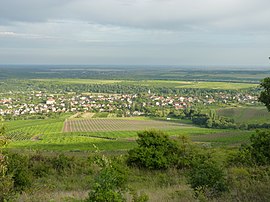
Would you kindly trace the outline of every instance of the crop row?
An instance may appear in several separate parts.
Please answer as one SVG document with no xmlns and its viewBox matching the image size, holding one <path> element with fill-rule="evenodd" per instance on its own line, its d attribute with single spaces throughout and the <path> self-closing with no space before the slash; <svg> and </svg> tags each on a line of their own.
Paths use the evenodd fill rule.
<svg viewBox="0 0 270 202">
<path fill-rule="evenodd" d="M 45 120 L 32 120 L 34 121 L 26 120 L 22 120 L 18 121 L 14 121 L 5 125 L 7 125 L 7 136 L 13 139 L 14 140 L 25 140 L 37 135 L 48 134 L 53 134 L 58 133 L 62 131 L 63 123 L 62 121 L 52 120 L 49 121 Z"/>
<path fill-rule="evenodd" d="M 106 118 L 108 119 L 93 119 L 73 120 L 69 120 L 65 121 L 63 132 L 89 132 L 110 131 L 133 131 L 149 129 L 155 128 L 156 129 L 165 129 L 163 128 L 170 129 L 179 128 L 183 126 L 181 125 L 176 123 L 164 121 L 146 120 L 141 120 L 119 119 L 112 119 Z"/>
<path fill-rule="evenodd" d="M 7 137 L 13 141 L 16 141 L 27 140 L 31 139 L 32 135 L 23 131 L 17 130 L 19 131 L 13 131 L 6 134 Z"/>
</svg>

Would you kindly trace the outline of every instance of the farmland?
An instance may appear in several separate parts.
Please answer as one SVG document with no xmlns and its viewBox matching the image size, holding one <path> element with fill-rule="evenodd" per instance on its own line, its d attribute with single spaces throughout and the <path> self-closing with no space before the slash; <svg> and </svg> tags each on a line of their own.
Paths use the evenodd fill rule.
<svg viewBox="0 0 270 202">
<path fill-rule="evenodd" d="M 59 119 L 49 119 L 47 120 L 24 120 L 10 121 L 5 123 L 7 130 L 7 136 L 11 138 L 16 141 L 21 140 L 28 140 L 35 136 L 39 135 L 54 134 L 60 133 L 63 127 L 63 120 Z"/>
<path fill-rule="evenodd" d="M 210 89 L 208 88 L 214 89 L 235 90 L 240 89 L 253 88 L 258 86 L 258 84 L 248 83 L 241 83 L 219 82 L 215 82 L 199 81 L 201 82 L 193 81 L 176 81 L 154 80 L 144 80 L 138 81 L 116 80 L 107 80 L 85 79 L 34 79 L 34 81 L 47 82 L 52 82 L 58 84 L 111 84 L 128 85 L 149 86 L 174 88 L 193 88 Z"/>
<path fill-rule="evenodd" d="M 49 82 L 65 84 L 112 84 L 122 82 L 121 80 L 105 80 L 89 79 L 32 79 L 35 81 L 40 81 Z"/>
<path fill-rule="evenodd" d="M 175 129 L 183 127 L 187 127 L 187 125 L 165 121 L 144 120 L 124 119 L 112 119 L 106 118 L 108 119 L 91 119 L 73 120 L 69 120 L 65 121 L 63 132 L 89 132 L 110 131 L 138 131 L 150 129 L 154 128 L 155 129 L 167 129 L 165 130 Z"/>
<path fill-rule="evenodd" d="M 215 129 L 210 129 L 198 127 L 188 123 L 184 124 L 178 121 L 170 121 L 145 118 L 73 118 L 64 116 L 58 119 L 36 120 L 19 120 L 6 122 L 7 136 L 10 140 L 9 148 L 18 149 L 58 150 L 63 151 L 92 151 L 96 149 L 96 145 L 101 150 L 112 151 L 123 150 L 127 150 L 134 147 L 136 145 L 135 140 L 137 136 L 137 132 L 147 129 L 156 129 L 164 131 L 169 135 L 173 137 L 187 136 L 195 142 L 208 143 L 215 145 L 225 144 L 226 145 L 238 145 L 247 141 L 251 133 L 242 132 L 233 130 Z"/>
<path fill-rule="evenodd" d="M 2 105 L 2 113 L 6 115 L 4 124 L 7 129 L 7 136 L 11 141 L 9 148 L 34 148 L 44 150 L 94 150 L 93 144 L 98 144 L 103 150 L 127 150 L 136 145 L 135 140 L 139 131 L 154 129 L 165 131 L 169 135 L 175 137 L 186 136 L 197 142 L 207 142 L 216 145 L 222 143 L 231 145 L 240 144 L 248 140 L 251 132 L 226 129 L 208 128 L 193 125 L 188 110 L 198 108 L 207 114 L 211 107 L 218 109 L 226 102 L 228 106 L 237 105 L 244 107 L 257 104 L 256 100 L 258 84 L 250 83 L 236 83 L 211 81 L 161 80 L 153 79 L 137 80 L 117 79 L 113 77 L 106 80 L 98 79 L 79 78 L 34 78 L 26 80 L 12 80 L 1 83 L 10 91 L 1 93 L 6 97 L 15 97 L 9 99 L 3 98 L 1 103 L 8 102 Z M 245 122 L 252 119 L 244 119 L 250 111 L 245 112 L 240 119 L 237 112 L 233 113 L 228 109 L 218 110 L 218 115 L 223 116 L 235 114 L 235 120 L 241 120 Z M 267 117 L 267 113 L 263 112 L 262 123 Z M 171 116 L 173 120 L 165 120 Z M 253 118 L 259 120 L 257 115 Z M 16 114 L 16 120 L 12 114 Z M 49 103 L 51 99 L 53 103 Z"/>
<path fill-rule="evenodd" d="M 145 86 L 155 86 L 181 88 L 189 88 L 206 89 L 210 89 L 208 88 L 215 89 L 222 89 L 229 90 L 229 89 L 233 90 L 249 88 L 255 87 L 259 86 L 257 84 L 243 83 L 238 83 L 218 82 L 209 82 L 205 81 L 201 82 L 195 81 L 172 81 L 154 80 L 144 80 L 139 82 L 129 81 L 125 81 L 125 83 L 130 84 L 140 85 Z"/>
<path fill-rule="evenodd" d="M 217 110 L 218 115 L 226 117 L 232 118 L 238 123 L 268 123 L 270 122 L 270 118 L 269 113 L 264 107 L 237 107 L 235 108 L 231 108 L 221 109 Z"/>
</svg>

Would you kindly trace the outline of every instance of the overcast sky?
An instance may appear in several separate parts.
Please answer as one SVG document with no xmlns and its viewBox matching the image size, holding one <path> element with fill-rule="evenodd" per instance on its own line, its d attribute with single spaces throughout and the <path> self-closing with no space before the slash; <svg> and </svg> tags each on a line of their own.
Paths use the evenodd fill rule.
<svg viewBox="0 0 270 202">
<path fill-rule="evenodd" d="M 0 64 L 122 64 L 197 65 L 268 65 L 270 53 L 270 0 L 264 0 L 0 0 Z"/>
</svg>

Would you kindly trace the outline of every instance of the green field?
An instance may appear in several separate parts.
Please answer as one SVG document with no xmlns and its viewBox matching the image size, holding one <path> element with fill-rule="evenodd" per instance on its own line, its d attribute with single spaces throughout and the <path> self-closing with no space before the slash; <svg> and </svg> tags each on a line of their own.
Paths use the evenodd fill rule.
<svg viewBox="0 0 270 202">
<path fill-rule="evenodd" d="M 251 135 L 252 134 L 255 132 L 251 131 L 243 131 L 238 130 L 234 131 L 226 131 L 218 133 L 202 135 L 199 135 L 191 136 L 191 139 L 196 142 L 210 143 L 210 144 L 218 146 L 239 146 L 240 144 L 248 142 L 249 139 Z"/>
<path fill-rule="evenodd" d="M 130 85 L 147 86 L 151 87 L 152 86 L 159 87 L 180 88 L 195 88 L 214 89 L 235 90 L 256 87 L 258 86 L 258 84 L 246 83 L 241 83 L 219 82 L 210 82 L 202 81 L 198 82 L 194 81 L 178 81 L 156 80 L 144 80 L 138 81 L 116 80 L 106 80 L 86 79 L 33 79 L 36 81 L 51 82 L 61 84 L 117 84 Z"/>
<path fill-rule="evenodd" d="M 218 108 L 217 113 L 220 117 L 221 116 L 232 118 L 234 119 L 236 123 L 270 123 L 270 114 L 265 107 L 239 107 L 235 108 L 231 108 L 219 109 Z"/>
<path fill-rule="evenodd" d="M 185 124 L 175 121 L 170 121 L 152 120 L 145 117 L 120 119 L 116 118 L 90 119 L 66 119 L 66 116 L 58 119 L 34 120 L 19 120 L 6 122 L 5 124 L 7 128 L 7 136 L 10 140 L 9 148 L 42 150 L 77 151 L 95 151 L 97 146 L 101 150 L 111 151 L 126 150 L 133 148 L 136 144 L 137 132 L 146 129 L 153 128 L 161 130 L 174 138 L 185 136 L 196 142 L 205 143 L 214 145 L 238 145 L 245 142 L 249 139 L 251 132 L 233 130 L 215 129 L 202 128 L 189 124 Z M 73 130 L 65 130 L 65 121 L 68 123 L 73 122 L 75 129 Z M 83 131 L 81 128 L 84 124 L 87 129 Z M 86 126 L 90 123 L 95 123 L 95 125 Z M 79 123 L 83 123 L 80 127 Z"/>
<path fill-rule="evenodd" d="M 173 81 L 155 80 L 144 80 L 139 82 L 135 82 L 131 81 L 126 83 L 129 83 L 138 85 L 149 86 L 169 87 L 180 88 L 191 88 L 218 89 L 234 90 L 241 89 L 250 88 L 258 86 L 257 84 L 243 83 L 239 83 L 219 82 L 209 82 L 183 81 Z"/>
<path fill-rule="evenodd" d="M 9 121 L 5 123 L 5 124 L 7 128 L 7 136 L 11 138 L 13 139 L 11 140 L 28 140 L 35 136 L 40 135 L 54 134 L 61 133 L 63 126 L 63 119 L 48 119 L 46 120 L 23 120 Z"/>
<path fill-rule="evenodd" d="M 68 79 L 33 79 L 31 80 L 38 81 L 52 82 L 58 84 L 56 83 L 65 84 L 109 84 L 118 83 L 122 81 L 120 80 L 105 80 L 89 79 L 72 79 L 66 78 Z"/>
</svg>

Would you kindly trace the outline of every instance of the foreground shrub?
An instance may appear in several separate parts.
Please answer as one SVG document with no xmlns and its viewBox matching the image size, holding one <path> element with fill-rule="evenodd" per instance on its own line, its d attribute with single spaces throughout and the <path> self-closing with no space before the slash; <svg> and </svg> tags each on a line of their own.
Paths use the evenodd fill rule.
<svg viewBox="0 0 270 202">
<path fill-rule="evenodd" d="M 87 201 L 91 202 L 93 201 L 100 202 L 109 201 L 116 202 L 120 202 L 124 201 L 123 195 L 122 192 L 121 187 L 119 187 L 121 180 L 119 180 L 119 173 L 113 168 L 106 168 L 104 169 L 103 169 L 95 180 L 95 183 L 91 190 L 89 194 L 89 197 Z"/>
<path fill-rule="evenodd" d="M 269 187 L 270 187 L 270 166 L 253 166 L 251 167 L 233 167 L 228 170 L 228 180 L 230 192 L 222 197 L 220 201 L 269 201 L 270 197 Z"/>
<path fill-rule="evenodd" d="M 238 164 L 255 165 L 253 164 L 262 165 L 269 165 L 270 163 L 270 131 L 258 131 L 250 137 L 250 144 L 246 145 L 242 145 L 238 152 L 229 159 L 230 163 L 234 164 Z"/>
<path fill-rule="evenodd" d="M 13 189 L 13 181 L 11 176 L 5 175 L 7 176 L 0 176 L 0 202 L 7 201 L 11 198 L 12 198 L 13 194 L 14 194 Z"/>
<path fill-rule="evenodd" d="M 8 143 L 8 141 L 6 137 L 5 136 L 5 128 L 4 126 L 0 126 L 0 202 L 6 201 L 10 200 L 13 194 L 14 182 L 12 175 L 8 174 L 8 159 L 7 155 L 2 152 L 1 148 L 6 146 Z"/>
<path fill-rule="evenodd" d="M 51 169 L 52 171 L 51 166 L 52 168 L 51 163 L 49 158 L 47 158 L 39 153 L 37 153 L 35 154 L 29 158 L 29 169 L 32 173 L 34 177 L 44 177 L 52 173 Z"/>
<path fill-rule="evenodd" d="M 11 153 L 6 156 L 8 156 L 7 173 L 9 175 L 11 175 L 14 182 L 14 187 L 16 191 L 21 191 L 28 187 L 30 187 L 31 183 L 31 178 L 32 176 L 28 169 L 29 165 L 29 159 L 25 156 L 17 154 L 13 154 Z"/>
<path fill-rule="evenodd" d="M 214 161 L 210 156 L 211 155 L 199 155 L 193 160 L 193 164 L 189 174 L 189 182 L 191 186 L 195 191 L 197 193 L 197 197 L 201 193 L 207 197 L 214 197 L 219 195 L 223 192 L 227 190 L 227 185 L 224 172 L 217 162 Z"/>
<path fill-rule="evenodd" d="M 167 135 L 160 131 L 150 130 L 152 131 L 145 131 L 138 134 L 138 141 L 137 139 L 138 147 L 129 151 L 128 154 L 128 164 L 146 168 L 151 169 L 165 169 L 171 166 L 176 164 L 178 160 L 178 155 L 180 151 L 176 141 L 170 140 Z"/>
<path fill-rule="evenodd" d="M 7 172 L 7 157 L 3 154 L 0 151 L 0 202 L 9 200 L 13 194 L 13 186 L 14 182 L 13 181 L 12 176 L 8 175 Z"/>
<path fill-rule="evenodd" d="M 257 131 L 257 133 L 251 136 L 250 141 L 251 141 L 250 150 L 251 157 L 253 158 L 256 163 L 263 165 L 270 164 L 270 131 Z"/>
<path fill-rule="evenodd" d="M 126 192 L 125 187 L 127 180 L 127 174 L 124 168 L 118 163 L 117 162 L 115 158 L 114 163 L 104 156 L 100 157 L 102 158 L 96 158 L 96 162 L 100 167 L 101 165 L 101 169 L 100 171 L 96 177 L 92 187 L 92 189 L 89 193 L 88 199 L 85 201 L 90 202 L 105 202 L 103 201 L 110 202 L 121 202 L 125 201 L 124 196 L 125 190 Z"/>
<path fill-rule="evenodd" d="M 58 173 L 62 173 L 66 170 L 70 170 L 73 168 L 74 164 L 73 161 L 74 163 L 74 158 L 65 156 L 64 154 L 61 154 L 56 157 L 54 157 L 51 161 L 53 167 Z"/>
</svg>

